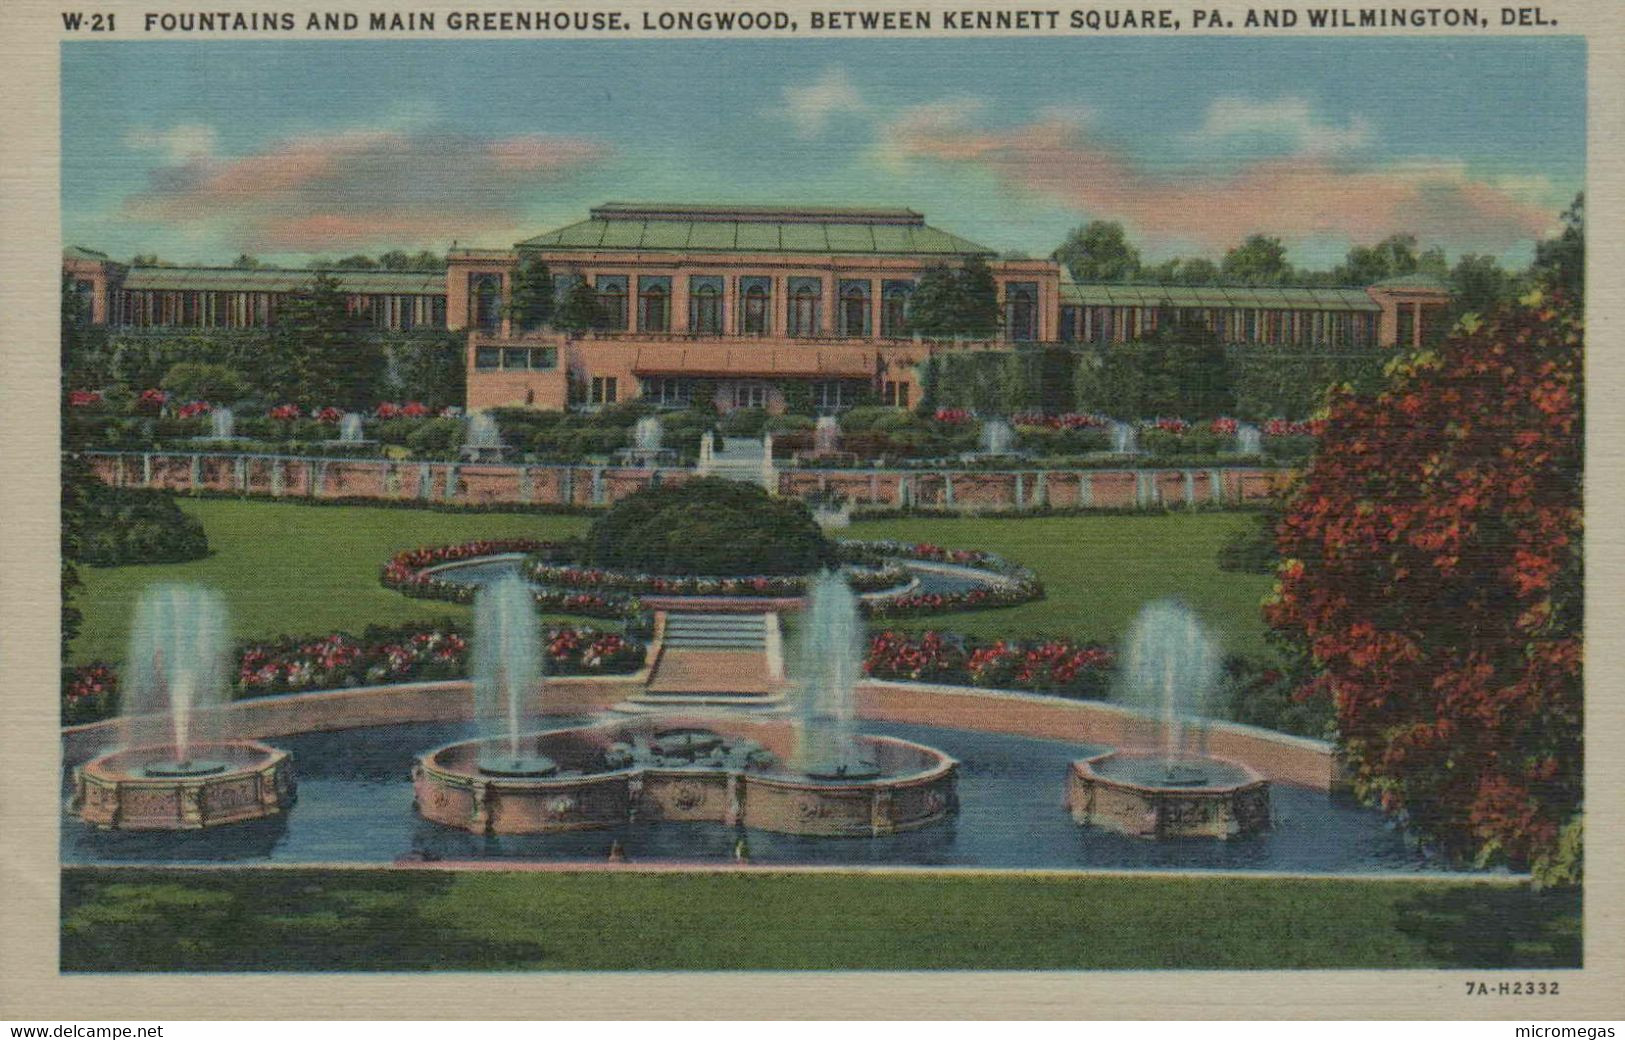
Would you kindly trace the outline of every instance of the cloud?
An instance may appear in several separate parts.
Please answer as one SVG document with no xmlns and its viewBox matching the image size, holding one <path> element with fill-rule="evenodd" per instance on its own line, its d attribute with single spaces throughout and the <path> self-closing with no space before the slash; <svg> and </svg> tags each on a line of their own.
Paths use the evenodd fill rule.
<svg viewBox="0 0 1625 1040">
<path fill-rule="evenodd" d="M 154 151 L 162 153 L 172 162 L 181 162 L 197 157 L 212 154 L 216 147 L 217 135 L 213 128 L 203 124 L 179 124 L 160 131 L 146 130 L 131 130 L 124 135 L 124 142 L 127 147 L 140 151 Z"/>
<path fill-rule="evenodd" d="M 980 107 L 961 100 L 905 110 L 876 134 L 883 160 L 894 166 L 924 162 L 984 172 L 1005 185 L 1088 217 L 1119 220 L 1150 245 L 1225 249 L 1257 231 L 1280 235 L 1292 244 L 1318 240 L 1372 241 L 1394 231 L 1407 231 L 1457 250 L 1501 252 L 1548 232 L 1556 220 L 1551 195 L 1528 183 L 1483 179 L 1458 161 L 1358 162 L 1329 154 L 1325 147 L 1310 147 L 1293 154 L 1258 158 L 1221 169 L 1199 161 L 1178 169 L 1138 162 L 1119 146 L 1101 141 L 1066 113 L 1050 112 L 1026 124 L 990 129 L 977 124 Z"/>
<path fill-rule="evenodd" d="M 1279 148 L 1296 154 L 1329 155 L 1354 151 L 1372 142 L 1375 137 L 1373 125 L 1363 116 L 1353 116 L 1346 125 L 1339 126 L 1318 119 L 1306 99 L 1287 97 L 1266 101 L 1228 97 L 1215 99 L 1210 105 L 1202 125 L 1192 136 L 1192 143 L 1249 148 L 1257 150 Z"/>
<path fill-rule="evenodd" d="M 147 185 L 124 200 L 122 215 L 129 220 L 177 225 L 202 224 L 248 252 L 316 252 L 362 250 L 380 246 L 432 246 L 451 238 L 513 233 L 538 189 L 604 162 L 610 150 L 590 138 L 531 134 L 501 137 L 407 129 L 353 130 L 303 135 L 278 140 L 251 154 L 224 156 L 215 151 L 213 138 L 180 126 L 149 137 L 167 158 L 150 171 Z"/>
<path fill-rule="evenodd" d="M 841 114 L 867 112 L 868 105 L 844 68 L 831 66 L 815 81 L 805 86 L 786 86 L 782 91 L 783 101 L 782 112 L 788 114 L 797 135 L 804 138 L 818 137 L 827 129 L 832 118 Z"/>
</svg>

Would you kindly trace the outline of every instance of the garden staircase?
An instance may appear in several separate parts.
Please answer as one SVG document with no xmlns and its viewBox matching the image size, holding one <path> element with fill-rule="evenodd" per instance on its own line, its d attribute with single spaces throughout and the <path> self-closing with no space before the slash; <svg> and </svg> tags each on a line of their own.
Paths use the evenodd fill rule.
<svg viewBox="0 0 1625 1040">
<path fill-rule="evenodd" d="M 648 712 L 665 710 L 722 709 L 773 710 L 783 708 L 785 687 L 777 614 L 734 614 L 674 611 L 664 614 L 658 655 L 643 691 L 615 708 L 630 712 Z"/>
</svg>

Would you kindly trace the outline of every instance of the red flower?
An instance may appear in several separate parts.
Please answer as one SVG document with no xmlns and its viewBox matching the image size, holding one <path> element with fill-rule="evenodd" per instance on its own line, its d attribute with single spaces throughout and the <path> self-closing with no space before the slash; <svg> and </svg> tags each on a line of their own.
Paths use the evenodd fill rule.
<svg viewBox="0 0 1625 1040">
<path fill-rule="evenodd" d="M 284 422 L 296 420 L 301 417 L 301 412 L 297 405 L 289 403 L 276 406 L 268 410 L 267 414 L 270 419 Z"/>
<path fill-rule="evenodd" d="M 88 407 L 101 404 L 104 399 L 101 391 L 91 390 L 74 390 L 69 392 L 68 397 L 69 404 L 74 407 Z"/>
<path fill-rule="evenodd" d="M 430 414 L 430 409 L 419 401 L 410 401 L 401 408 L 401 413 L 404 417 L 411 418 L 419 418 L 424 417 Z"/>
</svg>

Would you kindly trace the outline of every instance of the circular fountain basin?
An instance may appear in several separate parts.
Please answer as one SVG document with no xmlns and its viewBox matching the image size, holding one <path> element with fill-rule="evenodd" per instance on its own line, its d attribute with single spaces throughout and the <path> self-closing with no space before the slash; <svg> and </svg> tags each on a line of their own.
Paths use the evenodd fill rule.
<svg viewBox="0 0 1625 1040">
<path fill-rule="evenodd" d="M 221 761 L 192 759 L 194 760 L 156 762 L 140 767 L 141 774 L 148 777 L 171 778 L 181 778 L 213 775 L 224 772 L 228 767 L 227 763 Z"/>
<path fill-rule="evenodd" d="M 488 752 L 478 759 L 478 769 L 481 774 L 502 777 L 545 777 L 558 773 L 558 765 L 549 757 L 538 755 L 494 755 Z"/>
<path fill-rule="evenodd" d="M 172 746 L 152 746 L 114 751 L 94 759 L 75 770 L 72 807 L 82 820 L 100 828 L 126 830 L 191 830 L 275 815 L 288 809 L 297 797 L 290 753 L 253 741 L 235 740 L 202 745 L 184 760 L 178 760 Z"/>
<path fill-rule="evenodd" d="M 859 759 L 846 773 L 817 776 L 788 767 L 797 738 L 792 723 L 781 719 L 675 718 L 667 716 L 619 720 L 525 736 L 526 743 L 557 763 L 558 771 L 547 776 L 503 776 L 482 772 L 480 764 L 490 745 L 480 740 L 453 743 L 420 755 L 412 771 L 417 812 L 433 822 L 482 834 L 530 834 L 619 827 L 634 821 L 702 821 L 799 835 L 867 837 L 923 827 L 944 820 L 957 809 L 956 761 L 938 750 L 896 738 L 866 735 L 857 737 Z"/>
<path fill-rule="evenodd" d="M 1269 783 L 1260 773 L 1243 764 L 1215 758 L 1188 756 L 1170 761 L 1159 755 L 1109 752 L 1073 762 L 1067 781 L 1067 806 L 1076 822 L 1134 836 L 1163 839 L 1201 837 L 1223 839 L 1253 835 L 1270 827 Z"/>
</svg>

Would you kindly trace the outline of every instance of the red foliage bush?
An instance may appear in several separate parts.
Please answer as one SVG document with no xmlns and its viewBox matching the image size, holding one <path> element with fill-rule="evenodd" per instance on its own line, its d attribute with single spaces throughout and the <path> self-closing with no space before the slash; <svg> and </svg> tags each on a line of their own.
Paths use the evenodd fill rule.
<svg viewBox="0 0 1625 1040">
<path fill-rule="evenodd" d="M 1397 364 L 1385 389 L 1374 396 L 1334 395 L 1316 453 L 1277 532 L 1283 561 L 1278 592 L 1265 611 L 1272 625 L 1308 654 L 1313 667 L 1300 695 L 1334 697 L 1339 727 L 1362 791 L 1453 858 L 1538 865 L 1556 850 L 1560 830 L 1577 814 L 1582 796 L 1582 327 L 1579 308 L 1567 300 L 1533 297 L 1449 338 L 1435 351 Z"/>
</svg>

